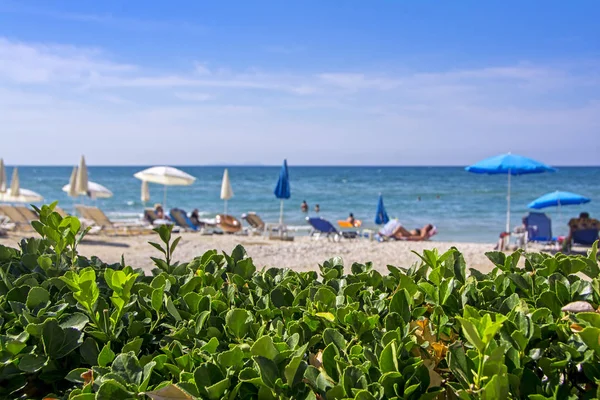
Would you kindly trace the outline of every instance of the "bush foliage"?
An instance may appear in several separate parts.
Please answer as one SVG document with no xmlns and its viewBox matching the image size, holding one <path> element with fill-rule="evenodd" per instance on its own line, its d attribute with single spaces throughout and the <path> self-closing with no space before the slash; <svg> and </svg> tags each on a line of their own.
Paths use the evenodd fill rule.
<svg viewBox="0 0 600 400">
<path fill-rule="evenodd" d="M 487 253 L 495 268 L 488 275 L 468 268 L 457 248 L 440 255 L 436 250 L 423 252 L 420 262 L 406 269 L 387 266 L 389 274 L 383 275 L 368 264 L 353 264 L 346 275 L 341 259 L 335 258 L 320 264 L 318 273 L 276 268 L 258 270 L 240 245 L 228 255 L 210 251 L 184 264 L 172 261 L 179 239 L 173 240 L 168 226 L 156 230 L 161 243 L 150 243 L 163 256 L 153 259 L 156 267 L 150 277 L 123 262 L 111 265 L 77 255 L 77 246 L 83 235 L 77 218 L 62 218 L 47 205 L 38 210 L 41 219 L 32 224 L 41 237 L 22 240 L 18 249 L 0 246 L 0 398 L 99 399 L 130 399 L 148 397 L 155 399 L 439 399 L 537 399 L 597 398 L 600 379 L 600 315 L 596 310 L 600 301 L 600 285 L 596 247 L 586 256 Z"/>
</svg>

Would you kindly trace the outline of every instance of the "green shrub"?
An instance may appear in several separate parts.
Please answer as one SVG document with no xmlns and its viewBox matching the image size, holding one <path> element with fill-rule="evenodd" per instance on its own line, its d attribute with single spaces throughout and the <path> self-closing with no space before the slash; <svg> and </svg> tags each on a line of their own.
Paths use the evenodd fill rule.
<svg viewBox="0 0 600 400">
<path fill-rule="evenodd" d="M 33 226 L 42 237 L 22 240 L 19 250 L 0 246 L 0 398 L 123 399 L 146 397 L 157 399 L 390 399 L 481 398 L 494 399 L 597 398 L 600 378 L 600 314 L 594 311 L 600 302 L 600 283 L 595 245 L 588 256 L 488 253 L 496 267 L 489 275 L 467 269 L 462 255 L 454 248 L 441 255 L 434 250 L 422 253 L 421 262 L 405 270 L 388 265 L 389 275 L 382 275 L 369 264 L 353 264 L 346 275 L 341 259 L 335 258 L 320 265 L 320 273 L 274 268 L 258 270 L 240 245 L 228 255 L 210 251 L 186 263 L 172 262 L 178 239 L 172 240 L 170 227 L 156 229 L 161 243 L 151 243 L 164 257 L 153 259 L 157 267 L 151 277 L 123 262 L 111 265 L 77 255 L 77 245 L 83 236 L 77 218 L 62 218 L 45 205 Z M 523 256 L 525 268 L 517 267 Z"/>
</svg>

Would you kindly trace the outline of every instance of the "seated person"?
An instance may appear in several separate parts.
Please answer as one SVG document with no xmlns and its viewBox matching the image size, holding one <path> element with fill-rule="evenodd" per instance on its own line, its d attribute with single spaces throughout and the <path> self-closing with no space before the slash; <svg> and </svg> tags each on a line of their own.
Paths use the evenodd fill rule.
<svg viewBox="0 0 600 400">
<path fill-rule="evenodd" d="M 353 213 L 350 213 L 349 216 L 346 221 L 352 225 L 353 226 L 355 225 L 356 221 L 353 215 Z"/>
<path fill-rule="evenodd" d="M 190 217 L 191 222 L 195 225 L 195 226 L 200 227 L 204 226 L 205 224 L 199 220 L 199 211 L 198 209 L 194 209 L 191 214 Z"/>
<path fill-rule="evenodd" d="M 570 244 L 572 240 L 573 234 L 575 231 L 586 230 L 600 230 L 600 220 L 590 218 L 589 213 L 585 212 L 581 212 L 578 218 L 573 218 L 568 222 L 569 229 L 569 233 L 565 241 L 566 245 Z"/>
<path fill-rule="evenodd" d="M 380 230 L 379 234 L 386 237 L 395 239 L 420 241 L 429 238 L 432 234 L 434 227 L 432 224 L 428 224 L 419 229 L 419 228 L 409 231 L 403 227 L 399 221 L 395 219 L 389 222 Z"/>
<path fill-rule="evenodd" d="M 162 206 L 162 205 L 157 203 L 156 205 L 155 203 L 154 211 L 158 220 L 170 220 L 169 216 L 165 214 L 164 210 Z"/>
</svg>

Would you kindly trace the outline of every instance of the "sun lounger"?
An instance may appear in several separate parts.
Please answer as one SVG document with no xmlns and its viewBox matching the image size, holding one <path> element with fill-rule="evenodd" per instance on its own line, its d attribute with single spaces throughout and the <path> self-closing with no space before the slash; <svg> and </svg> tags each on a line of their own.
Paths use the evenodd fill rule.
<svg viewBox="0 0 600 400">
<path fill-rule="evenodd" d="M 236 233 L 242 230 L 242 225 L 239 220 L 234 217 L 230 215 L 222 214 L 218 214 L 216 217 L 216 221 L 218 226 L 223 232 L 228 233 Z"/>
<path fill-rule="evenodd" d="M 242 215 L 242 219 L 246 221 L 250 226 L 247 230 L 251 233 L 261 234 L 266 232 L 271 229 L 271 225 L 265 223 L 260 216 L 259 216 L 254 212 L 249 212 Z"/>
<path fill-rule="evenodd" d="M 323 235 L 329 239 L 333 239 L 334 241 L 338 241 L 342 238 L 354 238 L 358 236 L 358 232 L 341 232 L 336 229 L 329 221 L 324 219 L 320 217 L 307 217 L 306 219 L 308 223 L 312 226 L 313 230 L 312 235 L 315 239 L 319 239 Z"/>
<path fill-rule="evenodd" d="M 114 223 L 105 215 L 103 211 L 96 207 L 77 205 L 76 209 L 84 219 L 91 221 L 94 225 L 100 228 L 100 232 L 112 235 L 149 234 L 153 232 L 151 229 L 138 224 L 126 224 Z"/>
<path fill-rule="evenodd" d="M 28 210 L 20 205 L 19 207 L 8 205 L 0 205 L 0 213 L 7 217 L 9 219 L 10 223 L 14 224 L 14 229 L 22 230 L 33 231 L 33 227 L 31 225 L 31 221 L 35 220 L 39 217 L 31 210 L 32 215 L 27 212 L 27 216 L 18 209 L 22 208 Z"/>
<path fill-rule="evenodd" d="M 576 244 L 586 246 L 592 246 L 595 241 L 599 240 L 599 229 L 583 229 L 574 231 L 572 235 L 572 240 L 573 244 Z"/>
<path fill-rule="evenodd" d="M 169 214 L 173 222 L 177 225 L 186 230 L 193 231 L 198 231 L 198 227 L 192 223 L 186 212 L 181 209 L 175 208 L 171 210 Z"/>
</svg>

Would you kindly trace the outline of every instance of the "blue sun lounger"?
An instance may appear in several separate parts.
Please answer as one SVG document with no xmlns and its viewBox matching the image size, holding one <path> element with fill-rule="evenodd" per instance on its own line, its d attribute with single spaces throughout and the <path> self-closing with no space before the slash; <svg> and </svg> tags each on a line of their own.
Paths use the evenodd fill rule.
<svg viewBox="0 0 600 400">
<path fill-rule="evenodd" d="M 187 230 L 193 231 L 197 231 L 198 227 L 193 224 L 184 210 L 176 208 L 170 210 L 170 216 L 172 220 L 177 225 Z"/>
<path fill-rule="evenodd" d="M 306 219 L 308 223 L 312 226 L 313 230 L 312 235 L 316 238 L 314 239 L 319 239 L 323 235 L 329 239 L 333 239 L 334 241 L 338 241 L 342 238 L 355 238 L 358 234 L 355 232 L 342 232 L 338 231 L 332 223 L 320 217 L 307 217 Z"/>
</svg>

